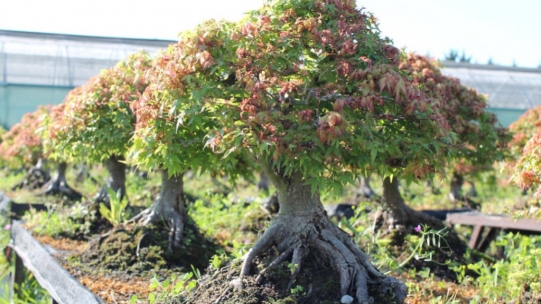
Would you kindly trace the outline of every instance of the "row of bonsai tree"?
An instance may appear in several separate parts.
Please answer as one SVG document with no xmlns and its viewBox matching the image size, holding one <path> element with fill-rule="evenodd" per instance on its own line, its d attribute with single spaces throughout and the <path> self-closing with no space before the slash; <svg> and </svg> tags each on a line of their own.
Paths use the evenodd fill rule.
<svg viewBox="0 0 541 304">
<path fill-rule="evenodd" d="M 240 278 L 249 275 L 254 258 L 276 248 L 280 254 L 278 258 L 298 265 L 292 277 L 302 271 L 303 261 L 309 253 L 319 256 L 341 274 L 341 295 L 353 294 L 360 303 L 370 301 L 368 283 L 394 291 L 397 302 L 402 302 L 408 293 L 404 284 L 379 272 L 370 262 L 368 256 L 353 243 L 348 235 L 330 222 L 326 216 L 320 198 L 320 192 L 338 191 L 361 176 L 374 172 L 383 178 L 383 194 L 380 220 L 386 229 L 399 229 L 405 234 L 423 222 L 438 228 L 441 223 L 406 206 L 400 194 L 398 180 L 423 181 L 458 168 L 464 172 L 473 168 L 489 168 L 514 152 L 515 178 L 521 186 L 539 185 L 540 155 L 539 110 L 530 112 L 528 121 L 515 128 L 517 132 L 509 150 L 511 134 L 499 125 L 495 115 L 486 111 L 487 98 L 460 84 L 457 79 L 443 75 L 436 61 L 416 54 L 407 54 L 392 46 L 390 39 L 381 37 L 375 19 L 371 14 L 357 8 L 352 0 L 279 0 L 265 5 L 238 22 L 208 21 L 181 35 L 179 41 L 152 57 L 143 51 L 131 55 L 112 68 L 103 70 L 85 84 L 72 90 L 60 105 L 43 107 L 27 115 L 1 138 L 0 154 L 5 164 L 16 166 L 45 159 L 58 165 L 58 175 L 51 189 L 71 193 L 65 179 L 66 163 L 104 163 L 110 175 L 106 186 L 125 194 L 125 166 L 161 171 L 162 187 L 158 200 L 138 217 L 142 225 L 165 219 L 171 223 L 171 241 L 174 248 L 180 246 L 186 215 L 183 193 L 183 175 L 188 171 L 227 174 L 231 180 L 256 172 L 267 174 L 277 191 L 280 204 L 279 214 L 245 258 Z M 107 201 L 107 191 L 100 191 L 95 200 Z"/>
</svg>

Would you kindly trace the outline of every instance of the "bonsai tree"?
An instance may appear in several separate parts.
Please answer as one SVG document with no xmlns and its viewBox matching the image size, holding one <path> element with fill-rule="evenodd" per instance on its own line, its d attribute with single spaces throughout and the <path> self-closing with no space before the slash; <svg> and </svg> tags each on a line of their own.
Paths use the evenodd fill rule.
<svg viewBox="0 0 541 304">
<path fill-rule="evenodd" d="M 184 198 L 183 177 L 188 170 L 201 173 L 208 171 L 216 172 L 224 169 L 219 164 L 217 155 L 205 147 L 206 135 L 212 130 L 216 129 L 216 121 L 205 106 L 205 99 L 221 96 L 217 89 L 220 85 L 220 71 L 216 70 L 211 77 L 203 77 L 201 71 L 210 69 L 213 63 L 210 59 L 210 51 L 220 51 L 213 48 L 225 39 L 225 34 L 218 31 L 220 23 L 208 22 L 193 30 L 182 33 L 179 43 L 171 45 L 156 56 L 148 73 L 148 86 L 138 101 L 131 105 L 136 115 L 136 127 L 129 153 L 129 162 L 135 166 L 147 169 L 155 169 L 161 172 L 162 182 L 159 197 L 153 205 L 133 219 L 144 225 L 148 225 L 163 220 L 170 223 L 170 249 L 178 248 L 182 242 L 187 216 Z"/>
<path fill-rule="evenodd" d="M 384 176 L 396 176 L 385 180 L 394 183 L 398 175 L 414 178 L 429 176 L 446 158 L 452 139 L 447 122 L 439 111 L 439 103 L 430 99 L 398 70 L 399 51 L 379 36 L 374 17 L 356 9 L 354 1 L 307 1 L 276 1 L 251 14 L 232 29 L 224 42 L 209 49 L 208 67 L 200 70 L 199 79 L 214 79 L 222 81 L 207 90 L 213 93 L 205 100 L 220 119 L 221 127 L 209 137 L 208 144 L 213 150 L 224 152 L 224 162 L 233 154 L 241 154 L 259 165 L 277 189 L 280 205 L 279 214 L 245 258 L 237 286 L 241 287 L 242 278 L 250 274 L 254 260 L 275 248 L 279 254 L 270 267 L 289 259 L 295 267 L 290 285 L 303 269 L 303 263 L 310 257 L 321 263 L 332 266 L 340 275 L 340 292 L 344 298 L 353 293 L 359 303 L 371 302 L 373 294 L 369 294 L 368 280 L 383 292 L 392 291 L 397 302 L 403 302 L 407 292 L 404 284 L 379 272 L 370 262 L 368 256 L 354 244 L 346 233 L 335 226 L 326 216 L 320 197 L 321 191 L 336 191 L 366 173 L 368 166 Z M 230 30 L 224 25 L 221 32 Z"/>
<path fill-rule="evenodd" d="M 534 195 L 538 197 L 541 193 L 541 132 L 538 132 L 527 141 L 524 147 L 522 155 L 518 159 L 513 168 L 512 180 L 520 187 L 524 190 L 529 189 L 535 190 Z"/>
<path fill-rule="evenodd" d="M 115 67 L 101 71 L 98 75 L 89 80 L 85 85 L 72 91 L 64 102 L 63 112 L 51 127 L 51 137 L 55 153 L 76 162 L 84 162 L 95 163 L 104 162 L 109 174 L 106 184 L 95 197 L 96 202 L 108 202 L 108 195 L 106 189 L 111 188 L 116 194 L 119 190 L 124 197 L 125 193 L 126 165 L 124 160 L 129 146 L 129 142 L 134 130 L 135 116 L 130 108 L 130 104 L 138 99 L 147 86 L 146 74 L 151 62 L 150 56 L 143 51 L 131 55 L 125 60 L 118 63 Z"/>
<path fill-rule="evenodd" d="M 538 171 L 535 167 L 536 153 L 536 146 L 541 130 L 541 105 L 528 110 L 516 121 L 509 126 L 509 131 L 514 135 L 508 146 L 511 157 L 507 162 L 505 168 L 510 169 L 510 173 L 514 182 L 523 189 L 525 194 L 528 189 L 538 187 L 537 179 Z M 539 190 L 535 192 L 538 194 Z"/>
<path fill-rule="evenodd" d="M 509 126 L 509 130 L 512 135 L 512 138 L 508 144 L 509 152 L 511 154 L 512 160 L 509 161 L 512 168 L 514 165 L 513 160 L 515 161 L 523 156 L 523 151 L 528 141 L 538 133 L 541 129 L 541 106 L 537 106 L 527 110 L 523 115 Z"/>
<path fill-rule="evenodd" d="M 499 124 L 495 115 L 486 111 L 487 102 L 486 97 L 478 93 L 474 90 L 461 85 L 459 79 L 442 75 L 439 65 L 435 60 L 419 55 L 411 53 L 402 58 L 400 68 L 408 72 L 412 83 L 419 84 L 421 90 L 434 100 L 438 100 L 439 110 L 454 134 L 455 142 L 452 151 L 453 155 L 447 166 L 452 169 L 451 189 L 450 198 L 460 200 L 465 200 L 462 194 L 462 187 L 465 173 L 473 174 L 491 169 L 494 162 L 502 160 L 509 137 L 507 131 Z M 413 221 L 418 217 L 410 217 Z M 393 193 L 399 190 L 393 189 Z"/>
<path fill-rule="evenodd" d="M 40 126 L 43 119 L 48 113 L 50 109 L 49 107 L 40 106 L 35 112 L 28 113 L 23 116 L 20 122 L 11 127 L 9 131 L 2 136 L 2 140 L 0 144 L 0 157 L 9 167 L 14 168 L 26 167 L 31 166 L 26 175 L 21 182 L 13 188 L 16 189 L 24 187 L 28 187 L 32 189 L 41 188 L 50 178 L 49 172 L 44 166 L 44 158 L 41 139 L 36 132 Z"/>
<path fill-rule="evenodd" d="M 25 114 L 20 123 L 16 125 L 6 134 L 5 139 L 0 146 L 0 153 L 14 165 L 19 166 L 26 163 L 35 163 L 37 158 L 37 164 L 31 168 L 23 181 L 16 187 L 29 186 L 32 188 L 44 188 L 41 194 L 50 195 L 55 195 L 60 194 L 70 199 L 77 200 L 81 199 L 82 195 L 70 187 L 66 182 L 65 175 L 67 164 L 62 161 L 56 161 L 57 171 L 53 178 L 50 178 L 49 171 L 44 168 L 43 164 L 45 160 L 50 161 L 49 152 L 45 147 L 48 137 L 43 131 L 47 122 L 54 111 L 55 107 L 51 106 L 41 106 L 34 112 Z"/>
<path fill-rule="evenodd" d="M 62 157 L 53 153 L 52 142 L 52 135 L 50 131 L 51 130 L 50 126 L 52 125 L 62 117 L 65 103 L 61 103 L 60 105 L 52 106 L 48 114 L 42 119 L 38 133 L 41 139 L 42 148 L 48 160 L 52 160 L 55 161 L 57 169 L 55 174 L 51 180 L 45 185 L 43 194 L 50 195 L 57 195 L 59 194 L 73 200 L 79 200 L 83 197 L 80 193 L 69 186 L 66 180 L 66 172 L 68 165 L 64 157 Z M 67 94 L 69 99 L 72 93 L 77 90 L 73 90 Z"/>
</svg>

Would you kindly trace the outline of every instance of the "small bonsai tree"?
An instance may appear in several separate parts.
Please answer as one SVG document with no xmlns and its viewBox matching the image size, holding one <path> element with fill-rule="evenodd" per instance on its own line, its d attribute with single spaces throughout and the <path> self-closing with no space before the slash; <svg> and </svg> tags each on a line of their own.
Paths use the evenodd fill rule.
<svg viewBox="0 0 541 304">
<path fill-rule="evenodd" d="M 506 163 L 505 168 L 510 170 L 510 174 L 514 182 L 522 189 L 525 194 L 528 189 L 539 187 L 539 170 L 535 167 L 538 157 L 537 153 L 539 139 L 539 135 L 541 131 L 541 105 L 528 110 L 516 121 L 509 126 L 509 131 L 513 134 L 513 138 L 508 144 L 511 157 Z M 539 188 L 534 194 L 539 195 Z"/>
<path fill-rule="evenodd" d="M 80 193 L 70 187 L 66 182 L 65 175 L 67 164 L 62 161 L 56 162 L 57 171 L 53 178 L 50 178 L 49 171 L 44 169 L 43 164 L 45 160 L 50 161 L 49 152 L 45 147 L 48 137 L 43 131 L 55 108 L 54 106 L 39 106 L 35 112 L 25 114 L 20 123 L 14 126 L 6 135 L 5 140 L 0 146 L 0 154 L 7 159 L 10 160 L 12 165 L 20 166 L 21 164 L 37 162 L 38 163 L 29 170 L 27 175 L 17 187 L 30 186 L 30 188 L 42 188 L 45 195 L 62 195 L 73 200 L 78 200 L 82 197 Z"/>
<path fill-rule="evenodd" d="M 508 131 L 499 124 L 495 115 L 485 110 L 487 103 L 486 97 L 478 93 L 474 90 L 461 85 L 459 79 L 442 75 L 439 65 L 435 60 L 419 55 L 411 53 L 402 58 L 400 68 L 408 73 L 412 82 L 419 85 L 422 91 L 433 100 L 438 100 L 438 110 L 446 121 L 455 139 L 451 152 L 453 153 L 448 162 L 447 168 L 452 168 L 451 193 L 451 198 L 462 199 L 462 187 L 465 173 L 473 173 L 492 169 L 494 162 L 501 161 L 505 155 L 505 148 L 509 139 Z M 418 216 L 407 216 L 413 222 L 417 220 Z M 392 190 L 393 194 L 398 191 L 396 183 L 396 189 Z"/>
<path fill-rule="evenodd" d="M 513 171 L 512 180 L 520 187 L 524 190 L 531 189 L 535 191 L 533 195 L 538 196 L 541 194 L 541 132 L 538 132 L 527 141 L 524 147 L 522 155 L 516 162 L 513 167 Z"/>
<path fill-rule="evenodd" d="M 28 113 L 23 116 L 20 122 L 11 127 L 9 131 L 2 136 L 2 140 L 0 144 L 0 158 L 11 168 L 30 167 L 22 181 L 12 188 L 16 189 L 26 187 L 33 189 L 41 188 L 50 178 L 49 172 L 44 166 L 44 159 L 41 138 L 36 132 L 40 126 L 44 118 L 48 113 L 50 109 L 49 107 L 40 106 L 35 112 Z"/>
<path fill-rule="evenodd" d="M 56 153 L 75 162 L 84 162 L 95 163 L 104 162 L 109 174 L 106 184 L 95 197 L 96 202 L 108 202 L 107 188 L 111 188 L 116 194 L 119 190 L 124 197 L 125 193 L 126 165 L 124 160 L 129 146 L 129 142 L 134 130 L 135 116 L 130 108 L 130 104 L 138 99 L 147 86 L 146 74 L 151 62 L 150 56 L 145 52 L 139 52 L 129 56 L 126 60 L 119 62 L 115 67 L 101 71 L 98 75 L 89 80 L 85 85 L 72 91 L 64 102 L 63 112 L 51 127 L 52 144 Z"/>
<path fill-rule="evenodd" d="M 139 100 L 131 105 L 136 115 L 136 128 L 129 154 L 129 161 L 133 165 L 147 169 L 155 169 L 161 172 L 162 182 L 159 197 L 153 205 L 134 219 L 144 226 L 163 220 L 170 222 L 170 249 L 180 247 L 187 218 L 184 196 L 183 177 L 188 170 L 201 173 L 207 171 L 217 171 L 220 167 L 215 154 L 204 146 L 207 133 L 216 128 L 216 122 L 205 107 L 205 99 L 212 98 L 215 90 L 220 84 L 218 80 L 209 78 L 200 79 L 200 70 L 209 68 L 211 61 L 207 61 L 215 44 L 222 42 L 225 34 L 218 31 L 218 23 L 208 22 L 191 31 L 183 32 L 178 44 L 173 44 L 156 56 L 148 75 L 149 84 Z M 215 71 L 217 76 L 221 71 Z"/>
<path fill-rule="evenodd" d="M 523 152 L 524 148 L 529 140 L 536 135 L 541 129 L 541 106 L 536 106 L 528 110 L 509 126 L 509 130 L 512 135 L 512 140 L 508 143 L 509 151 L 513 159 L 517 160 L 523 156 Z"/>
</svg>

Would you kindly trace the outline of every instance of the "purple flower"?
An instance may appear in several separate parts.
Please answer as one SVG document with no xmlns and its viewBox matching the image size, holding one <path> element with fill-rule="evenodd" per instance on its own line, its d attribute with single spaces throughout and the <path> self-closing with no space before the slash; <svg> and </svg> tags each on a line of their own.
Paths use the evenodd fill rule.
<svg viewBox="0 0 541 304">
<path fill-rule="evenodd" d="M 6 224 L 4 228 L 6 230 L 10 230 L 11 228 L 11 224 Z"/>
<path fill-rule="evenodd" d="M 413 229 L 417 232 L 421 232 L 421 225 L 418 225 Z"/>
</svg>

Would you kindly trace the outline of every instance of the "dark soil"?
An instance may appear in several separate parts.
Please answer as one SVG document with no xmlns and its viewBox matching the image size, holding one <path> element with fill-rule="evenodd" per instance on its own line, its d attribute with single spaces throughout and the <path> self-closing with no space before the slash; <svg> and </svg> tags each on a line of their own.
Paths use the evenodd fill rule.
<svg viewBox="0 0 541 304">
<path fill-rule="evenodd" d="M 30 168 L 25 176 L 21 181 L 11 188 L 12 191 L 23 189 L 30 190 L 34 190 L 39 189 L 45 185 L 51 179 L 50 174 L 46 171 L 42 169 L 34 168 Z"/>
<path fill-rule="evenodd" d="M 174 251 L 168 250 L 169 242 L 169 229 L 165 225 L 135 226 L 115 229 L 92 240 L 88 249 L 79 256 L 80 260 L 84 265 L 103 270 L 119 271 L 127 273 L 136 273 L 141 276 L 151 272 L 166 275 L 169 269 L 181 272 L 191 271 L 193 267 L 201 270 L 207 267 L 211 258 L 220 248 L 217 244 L 202 235 L 195 226 L 192 220 L 188 218 L 188 222 L 184 231 L 184 238 L 181 248 Z"/>
<path fill-rule="evenodd" d="M 198 287 L 181 303 L 200 304 L 207 304 L 211 303 L 230 304 L 244 303 L 246 304 L 275 303 L 294 304 L 339 304 L 341 299 L 340 290 L 340 278 L 337 272 L 327 265 L 316 264 L 317 259 L 310 253 L 306 258 L 301 270 L 295 281 L 291 283 L 291 270 L 287 261 L 283 262 L 263 274 L 260 282 L 255 281 L 259 272 L 264 269 L 278 256 L 278 252 L 274 254 L 255 261 L 257 268 L 256 273 L 243 278 L 243 288 L 239 291 L 230 282 L 239 277 L 242 264 L 242 260 L 235 260 L 225 267 L 218 270 L 208 269 L 206 274 L 199 282 Z M 377 290 L 370 289 L 369 294 L 374 295 L 375 303 L 393 303 L 393 301 L 385 295 L 378 294 Z"/>
</svg>

